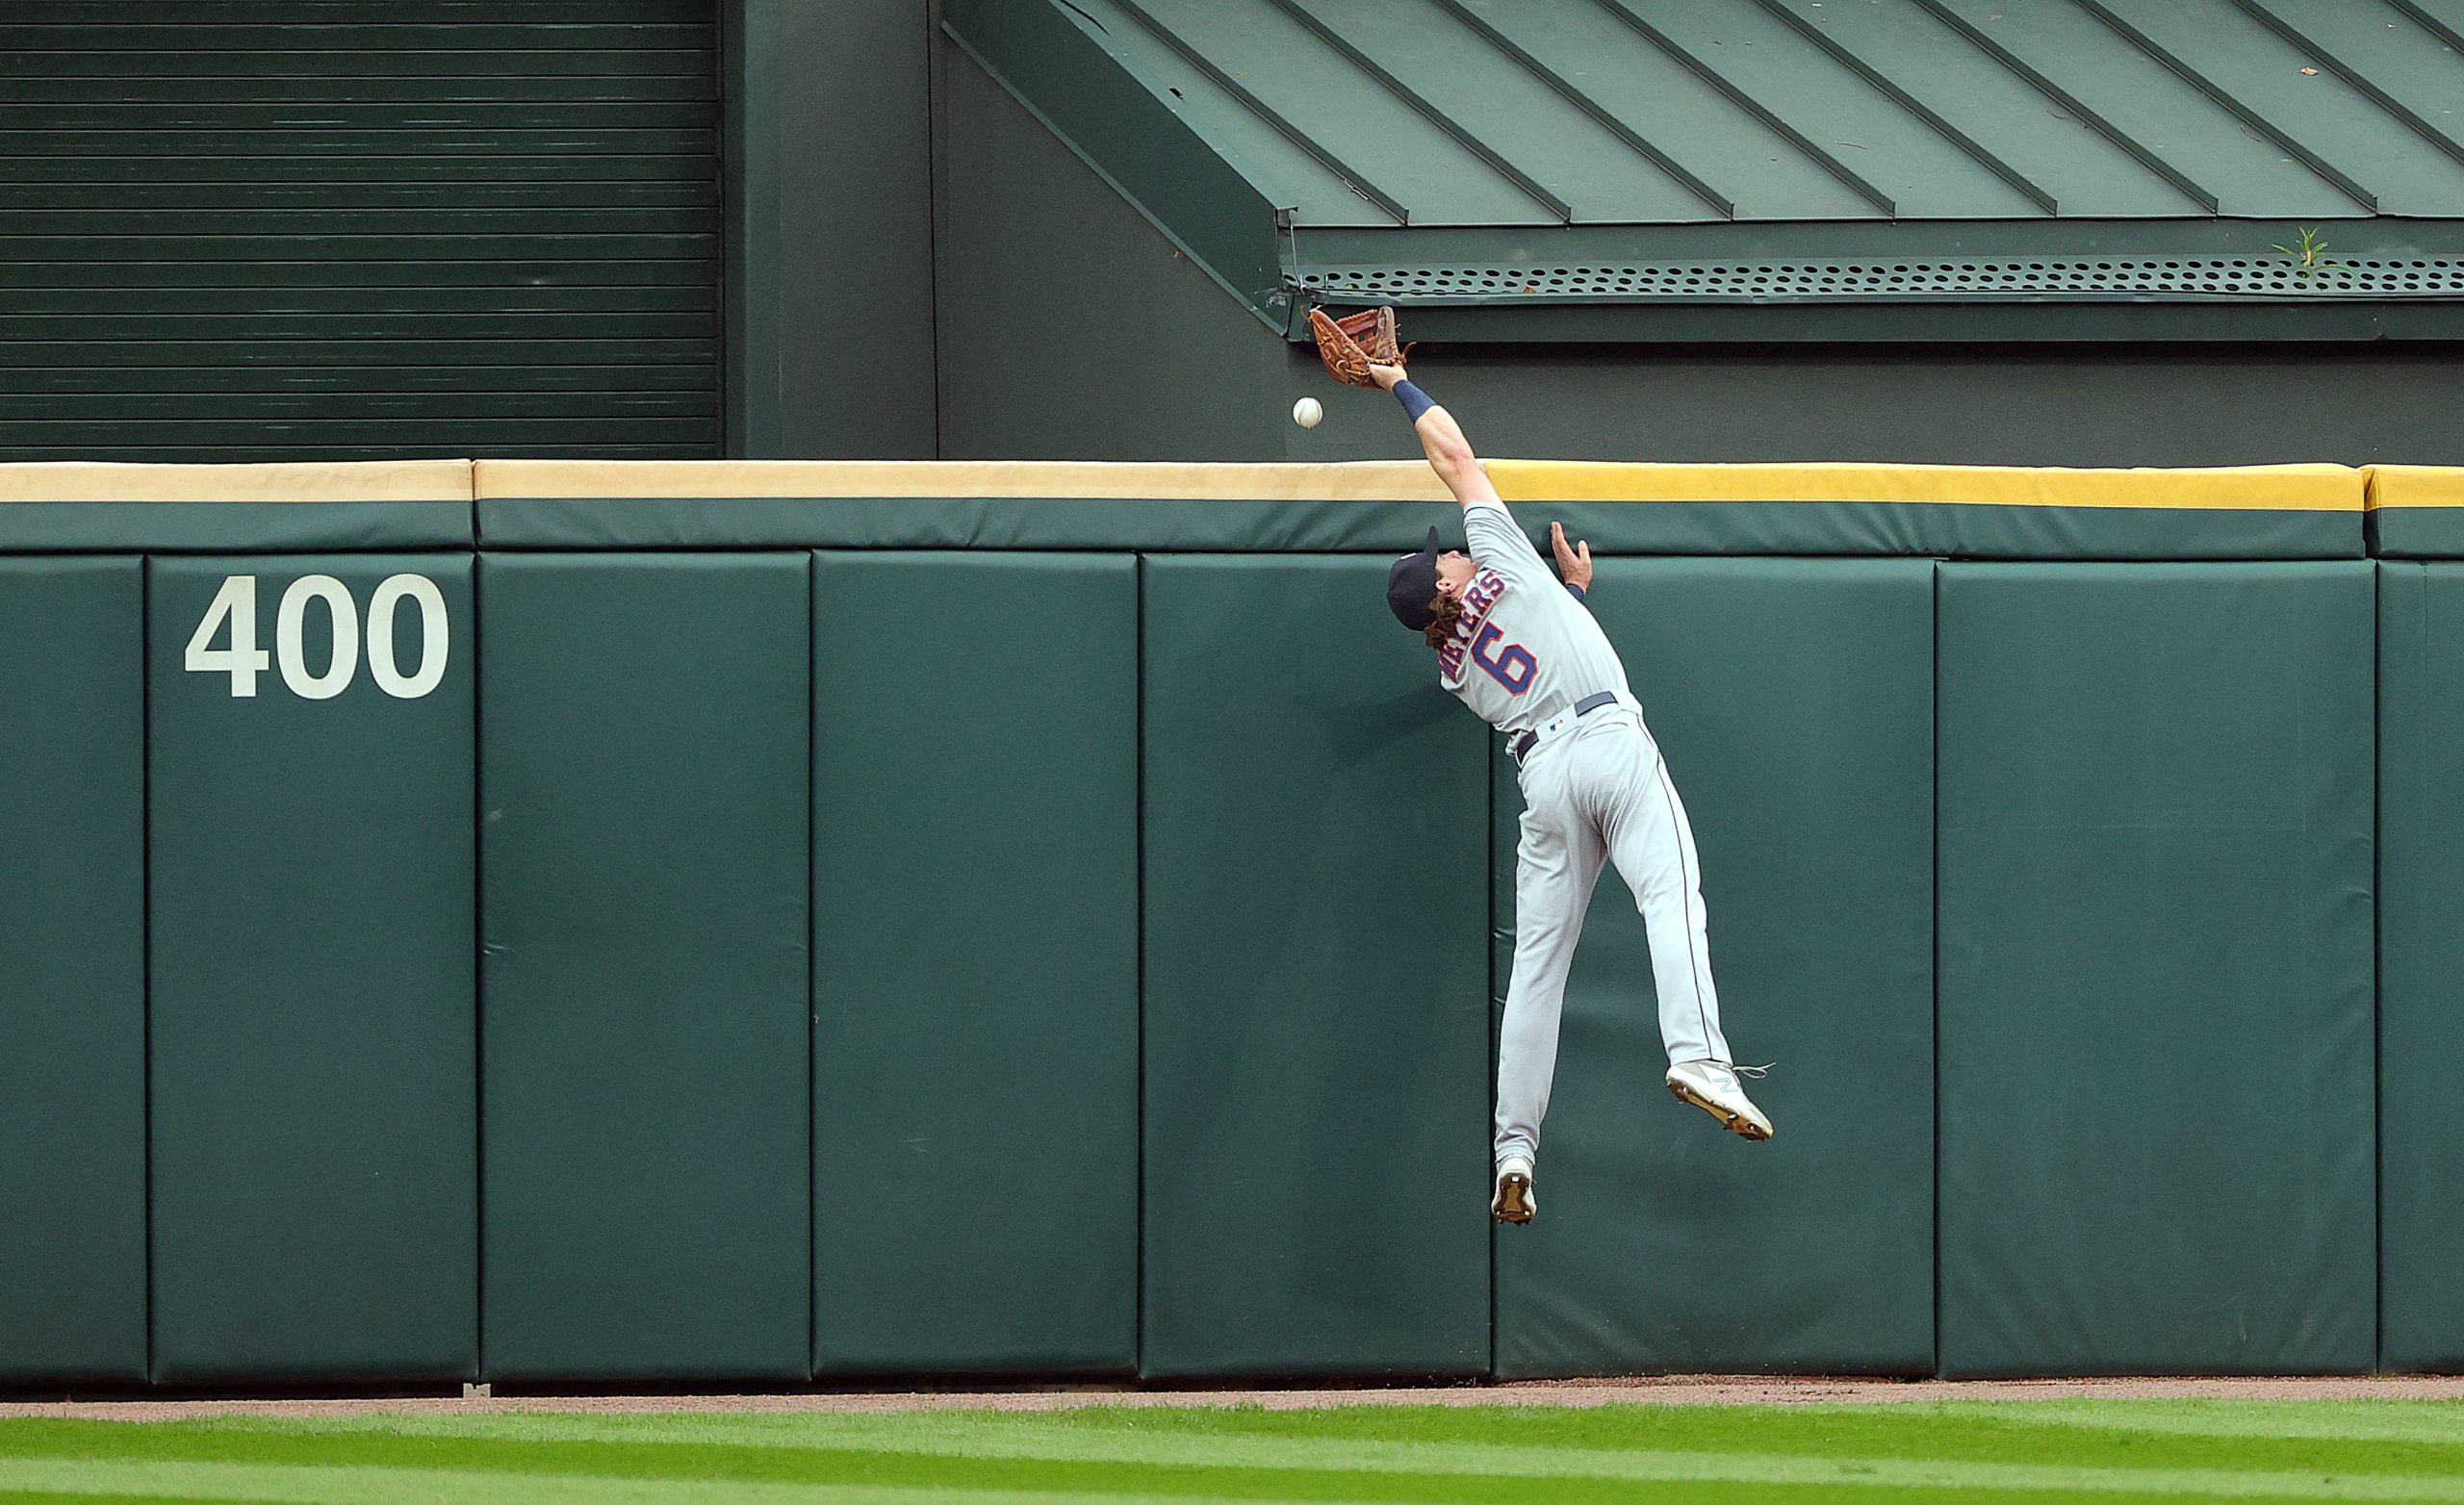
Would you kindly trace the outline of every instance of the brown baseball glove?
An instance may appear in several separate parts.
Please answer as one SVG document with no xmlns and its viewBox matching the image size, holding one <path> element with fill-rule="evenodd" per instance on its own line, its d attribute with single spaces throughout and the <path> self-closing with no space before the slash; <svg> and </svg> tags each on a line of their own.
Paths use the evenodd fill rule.
<svg viewBox="0 0 2464 1505">
<path fill-rule="evenodd" d="M 1310 310 L 1309 319 L 1322 359 L 1334 378 L 1347 384 L 1371 388 L 1377 385 L 1368 370 L 1372 364 L 1401 366 L 1406 353 L 1399 347 L 1395 311 L 1390 307 L 1380 307 L 1337 319 L 1317 309 Z"/>
</svg>

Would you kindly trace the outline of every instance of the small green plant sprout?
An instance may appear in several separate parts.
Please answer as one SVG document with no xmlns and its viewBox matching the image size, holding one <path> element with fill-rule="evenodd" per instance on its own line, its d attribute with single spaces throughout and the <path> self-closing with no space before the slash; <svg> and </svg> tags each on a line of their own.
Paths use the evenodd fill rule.
<svg viewBox="0 0 2464 1505">
<path fill-rule="evenodd" d="M 2349 265 L 2323 260 L 2329 248 L 2313 228 L 2300 227 L 2297 245 L 2292 246 L 2277 244 L 2272 247 L 2293 260 L 2297 274 L 2305 276 L 2313 272 L 2334 270 L 2351 270 Z"/>
</svg>

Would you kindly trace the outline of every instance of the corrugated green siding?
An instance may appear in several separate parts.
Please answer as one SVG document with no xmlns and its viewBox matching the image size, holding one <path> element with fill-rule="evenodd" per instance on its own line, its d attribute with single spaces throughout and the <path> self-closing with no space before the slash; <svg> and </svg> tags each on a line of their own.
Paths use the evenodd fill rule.
<svg viewBox="0 0 2464 1505">
<path fill-rule="evenodd" d="M 2408 0 L 1046 0 L 1101 38 L 1106 50 L 1301 225 L 1369 227 L 1869 219 L 2160 219 L 2205 215 L 2319 218 L 2464 214 L 2464 144 L 2449 109 L 2464 78 L 2450 16 Z M 953 6 L 952 24 L 975 41 L 986 7 Z"/>
<path fill-rule="evenodd" d="M 703 457 L 717 453 L 717 117 L 713 0 L 534 0 L 514 8 L 464 0 L 407 0 L 379 9 L 327 0 L 27 1 L 0 14 L 0 459 L 241 460 L 482 454 Z"/>
<path fill-rule="evenodd" d="M 2286 338 L 2283 321 L 2254 314 L 2218 328 L 2220 305 L 2304 305 L 2307 338 L 2370 338 L 2379 333 L 2334 306 L 2401 309 L 2413 336 L 2464 298 L 2464 135 L 2451 105 L 2464 90 L 2464 53 L 2451 19 L 2416 0 L 945 0 L 946 24 L 958 42 L 1254 311 L 1304 341 L 1303 306 L 1317 300 L 1455 311 L 1446 324 L 1406 322 L 1431 344 L 1606 339 L 1597 311 L 1718 311 L 1726 340 L 1871 339 L 1834 316 L 1772 328 L 1756 312 L 1869 302 L 1930 340 L 2116 338 L 2095 320 L 2023 321 L 2005 306 L 2115 304 L 2128 312 L 2127 339 Z M 1270 216 L 1281 249 L 1260 278 L 1235 229 Z M 1235 191 L 1175 191 L 1205 174 L 1231 174 Z M 1656 318 L 1620 337 L 1656 342 L 1670 334 Z"/>
</svg>

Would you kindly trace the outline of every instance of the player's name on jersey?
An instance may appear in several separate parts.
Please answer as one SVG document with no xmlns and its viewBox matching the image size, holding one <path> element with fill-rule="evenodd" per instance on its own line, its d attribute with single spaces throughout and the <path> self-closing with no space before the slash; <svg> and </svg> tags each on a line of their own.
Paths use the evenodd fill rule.
<svg viewBox="0 0 2464 1505">
<path fill-rule="evenodd" d="M 1452 635 L 1439 650 L 1441 667 L 1447 677 L 1459 677 L 1468 647 L 1506 588 L 1506 580 L 1493 570 L 1481 570 L 1475 577 L 1463 596 L 1463 611 Z"/>
</svg>

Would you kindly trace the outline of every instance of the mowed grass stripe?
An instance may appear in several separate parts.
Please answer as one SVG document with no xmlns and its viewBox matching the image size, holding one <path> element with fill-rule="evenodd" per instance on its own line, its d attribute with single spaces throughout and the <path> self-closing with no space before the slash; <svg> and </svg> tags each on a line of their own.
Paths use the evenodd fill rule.
<svg viewBox="0 0 2464 1505">
<path fill-rule="evenodd" d="M 206 1500 L 218 1505 L 1329 1505 L 1359 1497 L 1330 1493 L 1285 1501 L 1270 1496 L 1229 1496 L 1101 1492 L 813 1484 L 805 1486 L 677 1480 L 605 1479 L 496 1472 L 108 1461 L 0 1460 L 0 1501 L 58 1501 L 64 1505 L 159 1505 Z M 1915 1489 L 1877 1482 L 1810 1485 L 1758 1484 L 1750 1497 L 1758 1505 L 1882 1505 L 1902 1500 L 1931 1505 L 1995 1505 L 2017 1498 L 2048 1505 L 2066 1500 L 2093 1501 L 2095 1505 L 2244 1505 L 2289 1497 L 2246 1494 L 2015 1492 L 2001 1488 Z M 1656 1505 L 1736 1505 L 1735 1481 L 1672 1481 L 1617 1496 Z M 1409 1496 L 1432 1500 L 1489 1498 L 1476 1492 Z M 1578 1489 L 1550 1498 L 1578 1502 L 1596 1497 Z"/>
<path fill-rule="evenodd" d="M 669 1492 L 639 1498 L 699 1498 L 808 1497 L 816 1486 L 1177 1499 L 1578 1502 L 1669 1500 L 1673 1485 L 1745 1484 L 1870 1501 L 1874 1492 L 2056 1494 L 2087 1498 L 2443 1501 L 2464 1505 L 2464 1477 L 2168 1467 L 2151 1457 L 2131 1467 L 1937 1460 L 1913 1446 L 1891 1458 L 1647 1448 L 1545 1448 L 1479 1443 L 1174 1433 L 1163 1427 L 1200 1414 L 1148 1411 L 1140 1429 L 1056 1425 L 1065 1417 L 930 1414 L 902 1416 L 673 1417 L 487 1416 L 422 1419 L 417 1431 L 343 1428 L 316 1421 L 141 1425 L 90 1422 L 0 1422 L 0 1457 L 98 1467 L 105 1462 L 208 1469 L 220 1492 L 262 1492 L 267 1466 L 325 1472 L 359 1469 L 500 1477 L 517 1493 L 543 1479 L 661 1482 Z M 804 1444 L 745 1446 L 698 1441 L 719 1423 L 800 1422 L 814 1435 Z M 629 1439 L 588 1441 L 569 1435 L 578 1425 L 612 1426 Z M 64 1474 L 24 1478 L 0 1470 L 0 1481 L 55 1489 Z M 764 1487 L 753 1494 L 701 1493 L 726 1485 Z M 531 1437 L 467 1435 L 526 1426 Z M 1500 1421 L 1458 1412 L 1458 1427 Z M 125 1491 L 133 1481 L 116 1475 L 96 1485 Z M 461 1432 L 437 1430 L 438 1421 L 460 1421 Z"/>
<path fill-rule="evenodd" d="M 1371 1406 L 1313 1409 L 1092 1407 L 1042 1413 L 520 1415 L 352 1418 L 344 1424 L 411 1433 L 530 1440 L 694 1442 L 724 1446 L 821 1447 L 1040 1458 L 1096 1457 L 1150 1463 L 1232 1462 L 1201 1439 L 1322 1443 L 1331 1450 L 1243 1455 L 1271 1467 L 1392 1468 L 1391 1456 L 1366 1448 L 1437 1444 L 1496 1450 L 1498 1457 L 1462 1466 L 1481 1472 L 1563 1474 L 1563 1467 L 1530 1463 L 1530 1457 L 1680 1451 L 2081 1467 L 2186 1469 L 2464 1479 L 2464 1407 L 2443 1402 L 2214 1402 L 2250 1431 L 2214 1434 L 2137 1427 L 2133 1402 L 2094 1402 L 2050 1426 L 2039 1420 L 2044 1401 L 1832 1407 L 1388 1408 Z M 2401 1407 L 2421 1420 L 2420 1436 L 2359 1438 L 2319 1432 L 2355 1408 Z M 2280 1415 L 2293 1436 L 2260 1435 L 2271 1415 Z M 2169 1402 L 2159 1418 L 2202 1414 Z M 1604 1465 L 1580 1470 L 1603 1478 L 1622 1476 Z M 2451 1421 L 2453 1441 L 2438 1441 L 2437 1428 Z M 1122 1440 L 1164 1439 L 1154 1446 L 1131 1446 Z"/>
<path fill-rule="evenodd" d="M 1941 1415 L 1983 1416 L 1997 1412 L 2011 1423 L 2048 1427 L 2119 1429 L 2158 1434 L 2421 1442 L 2464 1448 L 2464 1400 L 2271 1401 L 2255 1402 L 2183 1398 L 2134 1400 L 2095 1399 L 2051 1399 L 2021 1402 L 1955 1402 L 1939 1405 Z"/>
<path fill-rule="evenodd" d="M 79 1492 L 35 1492 L 9 1490 L 0 1496 L 12 1505 L 162 1505 L 167 1498 L 184 1498 L 192 1496 L 169 1497 L 157 1493 L 130 1494 Z M 288 1501 L 232 1496 L 216 1496 L 220 1505 L 293 1505 Z"/>
<path fill-rule="evenodd" d="M 2074 1423 L 2051 1429 L 2031 1422 L 2035 1401 L 1951 1404 L 1913 1402 L 1840 1407 L 1623 1406 L 1582 1410 L 1525 1408 L 1470 1435 L 1441 1408 L 1356 1408 L 1300 1413 L 1226 1408 L 1196 1413 L 1175 1427 L 1184 1433 L 1324 1437 L 1399 1441 L 1448 1441 L 1468 1435 L 1535 1448 L 1669 1448 L 1883 1459 L 1912 1457 L 1983 1463 L 2405 1475 L 2464 1479 L 2464 1424 L 2447 1441 L 2345 1439 L 2310 1436 L 2173 1434 L 2136 1427 L 2133 1402 L 2096 1402 L 2102 1415 L 2082 1411 Z M 1135 1428 L 1143 1414 L 1127 1407 L 1071 1414 L 1078 1425 Z M 2257 1421 L 2280 1402 L 2217 1402 L 2249 1410 Z M 2326 1403 L 2330 1405 L 2447 1406 L 2443 1403 Z"/>
<path fill-rule="evenodd" d="M 1190 1497 L 1023 1490 L 968 1491 L 925 1487 L 748 1484 L 737 1482 L 582 1478 L 432 1469 L 349 1468 L 245 1465 L 0 1459 L 0 1501 L 42 1500 L 100 1505 L 116 1501 L 213 1501 L 219 1505 L 1194 1505 Z"/>
</svg>

